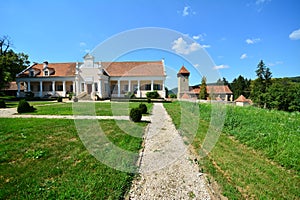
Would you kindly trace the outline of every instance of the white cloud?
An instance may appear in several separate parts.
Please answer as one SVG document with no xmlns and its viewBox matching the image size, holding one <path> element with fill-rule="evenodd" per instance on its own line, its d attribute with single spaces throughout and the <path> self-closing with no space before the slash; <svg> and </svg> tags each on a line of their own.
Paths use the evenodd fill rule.
<svg viewBox="0 0 300 200">
<path fill-rule="evenodd" d="M 283 61 L 275 61 L 277 62 L 269 63 L 268 62 L 267 66 L 271 66 L 270 67 L 283 64 Z"/>
<path fill-rule="evenodd" d="M 174 40 L 172 46 L 173 44 L 172 49 L 173 50 L 177 53 L 186 55 L 191 53 L 192 52 L 199 50 L 201 47 L 199 43 L 194 42 L 190 44 L 189 44 L 181 37 L 180 37 L 176 40 Z"/>
<path fill-rule="evenodd" d="M 202 48 L 210 48 L 212 46 L 210 45 L 201 45 Z"/>
<path fill-rule="evenodd" d="M 256 0 L 255 4 L 258 5 L 259 5 L 270 2 L 272 0 Z"/>
<path fill-rule="evenodd" d="M 300 29 L 293 31 L 289 36 L 290 39 L 293 40 L 299 40 L 300 38 Z"/>
<path fill-rule="evenodd" d="M 229 66 L 227 65 L 219 65 L 212 68 L 216 70 L 229 68 Z"/>
<path fill-rule="evenodd" d="M 193 66 L 197 68 L 197 67 L 201 66 L 198 64 L 194 64 Z"/>
<path fill-rule="evenodd" d="M 81 42 L 80 41 L 79 46 L 82 47 L 86 46 L 86 43 L 85 42 Z"/>
<path fill-rule="evenodd" d="M 204 41 L 204 37 L 207 35 L 204 33 L 202 34 L 195 35 L 192 37 L 195 41 L 196 40 Z"/>
<path fill-rule="evenodd" d="M 179 10 L 179 14 L 180 12 L 182 16 L 184 17 L 192 14 L 195 15 L 196 13 L 196 12 L 192 10 L 190 6 L 184 6 L 183 10 L 181 12 Z"/>
<path fill-rule="evenodd" d="M 249 38 L 244 41 L 248 44 L 254 44 L 259 42 L 262 40 L 259 38 L 255 38 L 251 39 Z"/>
<path fill-rule="evenodd" d="M 182 12 L 182 16 L 188 16 L 189 15 L 189 11 L 190 7 L 189 6 L 185 6 Z"/>
<path fill-rule="evenodd" d="M 240 59 L 244 59 L 247 58 L 247 54 L 245 53 L 241 55 L 240 58 Z"/>
</svg>

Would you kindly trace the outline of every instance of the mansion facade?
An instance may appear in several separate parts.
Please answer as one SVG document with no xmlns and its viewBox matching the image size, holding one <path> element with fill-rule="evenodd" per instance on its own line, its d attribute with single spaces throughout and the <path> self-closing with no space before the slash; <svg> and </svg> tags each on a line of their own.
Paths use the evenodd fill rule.
<svg viewBox="0 0 300 200">
<path fill-rule="evenodd" d="M 16 77 L 16 81 L 18 90 L 16 95 L 19 97 L 25 96 L 26 92 L 32 92 L 35 97 L 40 97 L 59 96 L 66 97 L 69 93 L 73 93 L 76 97 L 87 96 L 92 99 L 101 98 L 99 99 L 114 98 L 122 98 L 128 93 L 134 93 L 137 98 L 147 97 L 145 93 L 156 90 L 163 99 L 165 96 L 165 82 L 166 76 L 164 64 L 164 60 L 159 61 L 131 62 L 95 62 L 93 56 L 89 54 L 84 56 L 84 62 L 54 63 L 45 62 L 41 64 L 35 63 L 21 72 Z M 24 92 L 20 91 L 21 86 L 24 86 Z"/>
</svg>

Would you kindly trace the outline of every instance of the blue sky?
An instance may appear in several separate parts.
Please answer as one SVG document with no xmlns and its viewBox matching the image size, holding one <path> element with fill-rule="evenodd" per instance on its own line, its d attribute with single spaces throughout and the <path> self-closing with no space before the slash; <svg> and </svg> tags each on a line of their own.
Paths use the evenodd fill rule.
<svg viewBox="0 0 300 200">
<path fill-rule="evenodd" d="M 1 23 L 0 36 L 8 35 L 13 42 L 15 51 L 28 53 L 31 62 L 42 62 L 46 60 L 50 62 L 58 62 L 81 61 L 86 52 L 91 51 L 99 44 L 115 35 L 128 30 L 146 27 L 160 27 L 177 31 L 194 40 L 189 42 L 184 38 L 174 40 L 172 49 L 179 57 L 204 48 L 215 64 L 215 69 L 219 70 L 220 75 L 230 81 L 240 75 L 251 79 L 255 78 L 255 70 L 261 58 L 273 73 L 273 77 L 279 77 L 300 76 L 300 1 L 296 0 L 202 0 L 192 1 L 130 0 L 126 1 L 116 0 L 105 1 L 99 0 L 54 0 L 50 1 L 26 0 L 8 0 L 1 2 L 0 13 Z M 152 51 L 148 49 L 147 54 L 139 53 L 126 56 L 121 56 L 119 60 L 123 59 L 142 60 L 159 60 L 165 57 L 165 63 L 176 72 L 184 63 L 192 72 L 194 63 L 189 63 L 185 60 L 178 59 L 160 51 Z M 191 74 L 191 84 L 196 84 L 200 82 L 197 75 Z"/>
</svg>

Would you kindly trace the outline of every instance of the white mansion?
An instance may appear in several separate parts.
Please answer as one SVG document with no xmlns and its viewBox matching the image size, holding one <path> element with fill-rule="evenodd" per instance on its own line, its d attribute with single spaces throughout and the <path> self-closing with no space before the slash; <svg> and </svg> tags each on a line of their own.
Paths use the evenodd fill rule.
<svg viewBox="0 0 300 200">
<path fill-rule="evenodd" d="M 166 76 L 164 64 L 164 60 L 158 61 L 134 62 L 95 62 L 93 56 L 89 54 L 84 56 L 84 62 L 54 63 L 45 62 L 41 64 L 36 63 L 17 74 L 16 81 L 18 88 L 17 96 L 20 97 L 24 96 L 26 92 L 32 92 L 36 97 L 59 96 L 65 97 L 69 93 L 75 93 L 76 96 L 90 95 L 92 100 L 97 96 L 101 99 L 117 97 L 124 97 L 127 92 L 133 92 L 137 98 L 146 97 L 146 93 L 150 91 L 157 91 L 161 97 L 165 97 L 165 82 Z M 24 85 L 24 92 L 20 91 L 21 85 Z"/>
</svg>

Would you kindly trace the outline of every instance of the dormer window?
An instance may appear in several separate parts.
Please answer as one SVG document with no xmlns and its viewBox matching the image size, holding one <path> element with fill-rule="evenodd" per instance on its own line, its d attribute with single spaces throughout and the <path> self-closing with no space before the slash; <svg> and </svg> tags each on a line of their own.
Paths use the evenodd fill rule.
<svg viewBox="0 0 300 200">
<path fill-rule="evenodd" d="M 29 72 L 29 76 L 32 77 L 34 77 L 34 70 L 30 70 Z"/>
<path fill-rule="evenodd" d="M 44 76 L 49 76 L 49 71 L 47 70 L 44 71 Z"/>
</svg>

